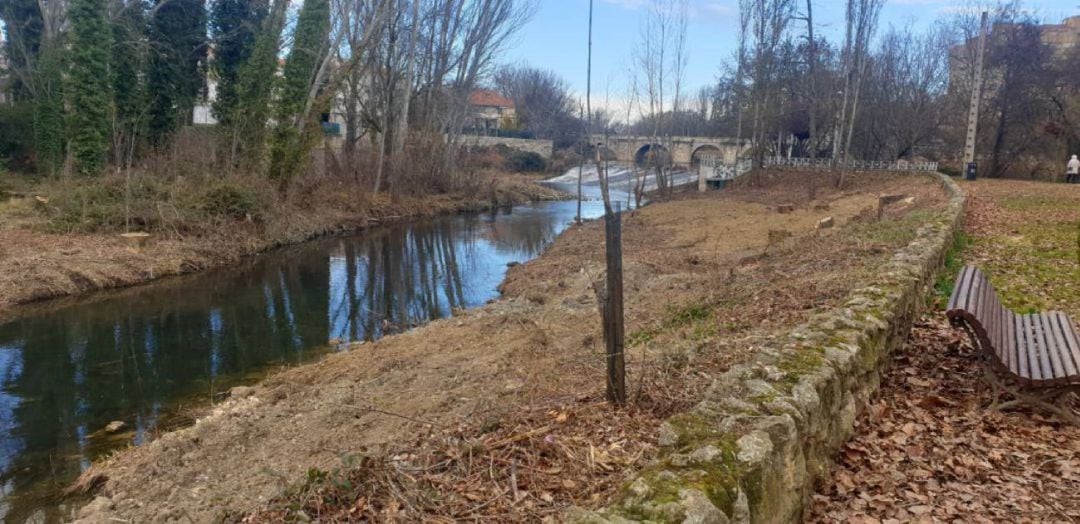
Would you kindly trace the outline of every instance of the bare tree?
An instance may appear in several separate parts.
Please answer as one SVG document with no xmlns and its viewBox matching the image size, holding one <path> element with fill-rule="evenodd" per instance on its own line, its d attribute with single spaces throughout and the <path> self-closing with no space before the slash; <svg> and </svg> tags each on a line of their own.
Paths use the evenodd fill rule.
<svg viewBox="0 0 1080 524">
<path fill-rule="evenodd" d="M 839 159 L 841 151 L 840 145 L 843 140 L 843 155 L 846 160 L 850 155 L 850 145 L 854 130 L 860 92 L 868 60 L 870 42 L 876 30 L 878 20 L 884 0 L 847 0 L 846 8 L 844 50 L 842 56 L 844 67 L 844 81 L 843 100 L 833 145 L 833 159 Z"/>
</svg>

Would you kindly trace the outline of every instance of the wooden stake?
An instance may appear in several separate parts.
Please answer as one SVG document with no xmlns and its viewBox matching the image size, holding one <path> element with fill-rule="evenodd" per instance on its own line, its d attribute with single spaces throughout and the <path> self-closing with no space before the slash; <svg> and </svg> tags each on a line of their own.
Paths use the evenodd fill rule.
<svg viewBox="0 0 1080 524">
<path fill-rule="evenodd" d="M 624 404 L 626 400 L 624 345 L 623 290 L 621 231 L 621 203 L 616 201 L 614 211 L 605 214 L 605 236 L 607 275 L 607 303 L 603 317 L 605 342 L 607 358 L 607 399 L 614 404 Z"/>
</svg>

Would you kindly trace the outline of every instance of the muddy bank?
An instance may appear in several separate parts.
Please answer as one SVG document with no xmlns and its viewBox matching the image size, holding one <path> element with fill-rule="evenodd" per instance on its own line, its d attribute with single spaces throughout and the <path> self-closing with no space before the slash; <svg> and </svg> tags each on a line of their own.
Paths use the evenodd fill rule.
<svg viewBox="0 0 1080 524">
<path fill-rule="evenodd" d="M 240 221 L 223 224 L 213 235 L 183 236 L 179 234 L 155 234 L 142 245 L 137 245 L 115 234 L 54 234 L 42 232 L 40 224 L 16 220 L 0 220 L 0 322 L 5 322 L 32 308 L 51 307 L 50 303 L 19 307 L 15 306 L 106 289 L 133 286 L 168 276 L 180 275 L 235 264 L 246 257 L 327 235 L 348 234 L 391 221 L 490 208 L 495 200 L 501 205 L 566 198 L 562 194 L 523 176 L 508 175 L 498 178 L 493 194 L 476 195 L 454 194 L 423 197 L 377 198 L 358 211 L 327 208 L 289 216 L 286 220 L 265 226 Z M 33 216 L 34 198 L 27 197 L 6 202 L 0 216 Z"/>
<path fill-rule="evenodd" d="M 326 472 L 353 468 L 367 457 L 391 457 L 398 463 L 415 459 L 426 442 L 448 442 L 447 431 L 496 439 L 492 447 L 508 442 L 550 446 L 544 464 L 528 468 L 491 463 L 491 483 L 471 492 L 417 490 L 440 495 L 437 505 L 417 494 L 410 506 L 371 497 L 362 509 L 366 517 L 418 520 L 440 513 L 465 518 L 453 508 L 464 506 L 511 512 L 511 520 L 547 515 L 572 505 L 596 507 L 655 451 L 653 429 L 660 420 L 695 403 L 709 376 L 751 356 L 762 339 L 806 320 L 812 312 L 835 305 L 920 226 L 919 213 L 931 211 L 943 200 L 932 179 L 877 176 L 861 180 L 844 192 L 819 188 L 814 201 L 804 200 L 805 190 L 782 178 L 762 187 L 703 195 L 689 194 L 626 215 L 624 241 L 629 373 L 634 408 L 613 413 L 604 408 L 600 330 L 591 284 L 602 275 L 602 227 L 596 222 L 570 229 L 540 258 L 511 270 L 503 286 L 505 297 L 489 305 L 278 374 L 256 387 L 237 390 L 193 426 L 121 453 L 90 470 L 82 480 L 98 497 L 80 513 L 87 522 L 104 522 L 117 518 L 141 522 L 234 517 L 269 507 L 268 521 L 314 501 L 330 515 L 350 508 L 328 505 L 300 486 L 312 486 Z M 917 204 L 891 211 L 883 222 L 872 220 L 878 192 L 899 190 L 915 196 Z M 507 478 L 526 479 L 534 470 L 550 477 L 551 487 L 506 491 Z M 597 420 L 607 426 L 638 429 L 616 435 L 597 429 Z M 776 203 L 794 203 L 793 213 L 777 213 Z M 816 228 L 825 217 L 833 217 L 834 228 Z M 554 416 L 522 417 L 537 412 Z"/>
</svg>

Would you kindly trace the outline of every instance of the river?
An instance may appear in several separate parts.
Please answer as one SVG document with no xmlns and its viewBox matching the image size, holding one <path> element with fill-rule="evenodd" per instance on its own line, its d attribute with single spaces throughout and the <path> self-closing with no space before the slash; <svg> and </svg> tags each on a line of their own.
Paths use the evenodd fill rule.
<svg viewBox="0 0 1080 524">
<path fill-rule="evenodd" d="M 325 354 L 453 314 L 454 309 L 471 308 L 496 298 L 509 264 L 534 259 L 575 219 L 576 201 L 529 204 L 477 214 L 452 215 L 381 226 L 356 235 L 313 241 L 249 259 L 241 265 L 185 277 L 178 277 L 123 291 L 98 293 L 20 317 L 0 327 L 0 514 L 6 522 L 59 521 L 68 518 L 78 502 L 65 501 L 61 491 L 94 461 L 124 446 L 141 444 L 161 432 L 191 424 L 191 409 L 223 397 L 233 386 L 254 383 L 276 368 L 304 363 Z M 582 218 L 596 218 L 604 212 L 594 171 L 585 167 Z M 612 170 L 612 199 L 629 204 L 629 170 Z M 551 180 L 551 185 L 575 193 L 577 169 Z M 115 421 L 124 426 L 112 434 L 104 429 Z"/>
</svg>

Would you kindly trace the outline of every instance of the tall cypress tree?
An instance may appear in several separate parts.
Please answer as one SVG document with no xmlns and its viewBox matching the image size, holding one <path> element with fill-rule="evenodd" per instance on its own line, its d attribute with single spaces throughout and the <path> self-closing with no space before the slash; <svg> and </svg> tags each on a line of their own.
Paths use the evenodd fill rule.
<svg viewBox="0 0 1080 524">
<path fill-rule="evenodd" d="M 316 71 L 326 51 L 330 22 L 329 0 L 305 0 L 297 20 L 293 42 L 284 70 L 281 92 L 276 111 L 276 129 L 271 151 L 270 177 L 284 182 L 290 179 L 302 169 L 316 133 L 312 128 L 314 119 L 309 116 L 305 121 L 303 113 Z"/>
<path fill-rule="evenodd" d="M 143 75 L 140 74 L 145 64 L 146 35 L 145 18 L 145 5 L 142 0 L 113 0 L 112 32 L 113 36 L 111 71 L 111 78 L 115 103 L 114 143 L 122 149 L 121 156 L 125 156 L 136 137 L 140 136 L 146 108 L 146 95 Z"/>
<path fill-rule="evenodd" d="M 217 83 L 216 96 L 213 109 L 216 117 L 220 123 L 228 127 L 235 125 L 235 118 L 241 69 L 251 56 L 259 29 L 267 13 L 267 0 L 218 0 L 212 9 L 210 22 L 213 48 L 211 68 Z"/>
<path fill-rule="evenodd" d="M 110 116 L 112 86 L 109 80 L 109 63 L 112 39 L 109 25 L 107 21 L 106 0 L 72 0 L 69 6 L 69 16 L 72 32 L 72 44 L 70 50 L 71 63 L 69 79 L 70 85 L 69 89 L 71 113 L 70 118 L 70 141 L 77 174 L 88 176 L 99 175 L 104 166 L 109 142 Z"/>
<path fill-rule="evenodd" d="M 236 122 L 233 134 L 233 150 L 239 150 L 244 167 L 252 171 L 261 170 L 264 158 L 267 124 L 270 117 L 271 96 L 279 64 L 278 55 L 289 0 L 273 0 L 271 9 L 256 37 L 251 54 L 247 61 L 242 65 L 237 88 L 237 97 Z"/>
<path fill-rule="evenodd" d="M 195 102 L 205 83 L 201 71 L 207 53 L 205 0 L 156 0 L 149 26 L 150 58 L 147 73 L 147 88 L 151 98 L 149 110 L 149 132 L 151 140 L 155 145 L 162 145 L 166 138 L 180 126 L 190 123 Z"/>
<path fill-rule="evenodd" d="M 39 55 L 33 79 L 34 87 L 34 110 L 33 119 L 35 159 L 38 170 L 48 175 L 56 175 L 64 161 L 64 114 L 62 73 L 63 69 L 63 46 L 57 42 L 44 42 Z"/>
<path fill-rule="evenodd" d="M 107 19 L 106 0 L 72 0 L 69 6 L 69 17 L 73 36 L 71 50 L 70 90 L 71 98 L 71 145 L 77 173 L 86 176 L 98 175 L 103 170 L 109 145 L 110 119 L 109 109 L 112 103 L 112 87 L 109 74 L 109 64 L 112 42 L 112 35 Z"/>
</svg>

